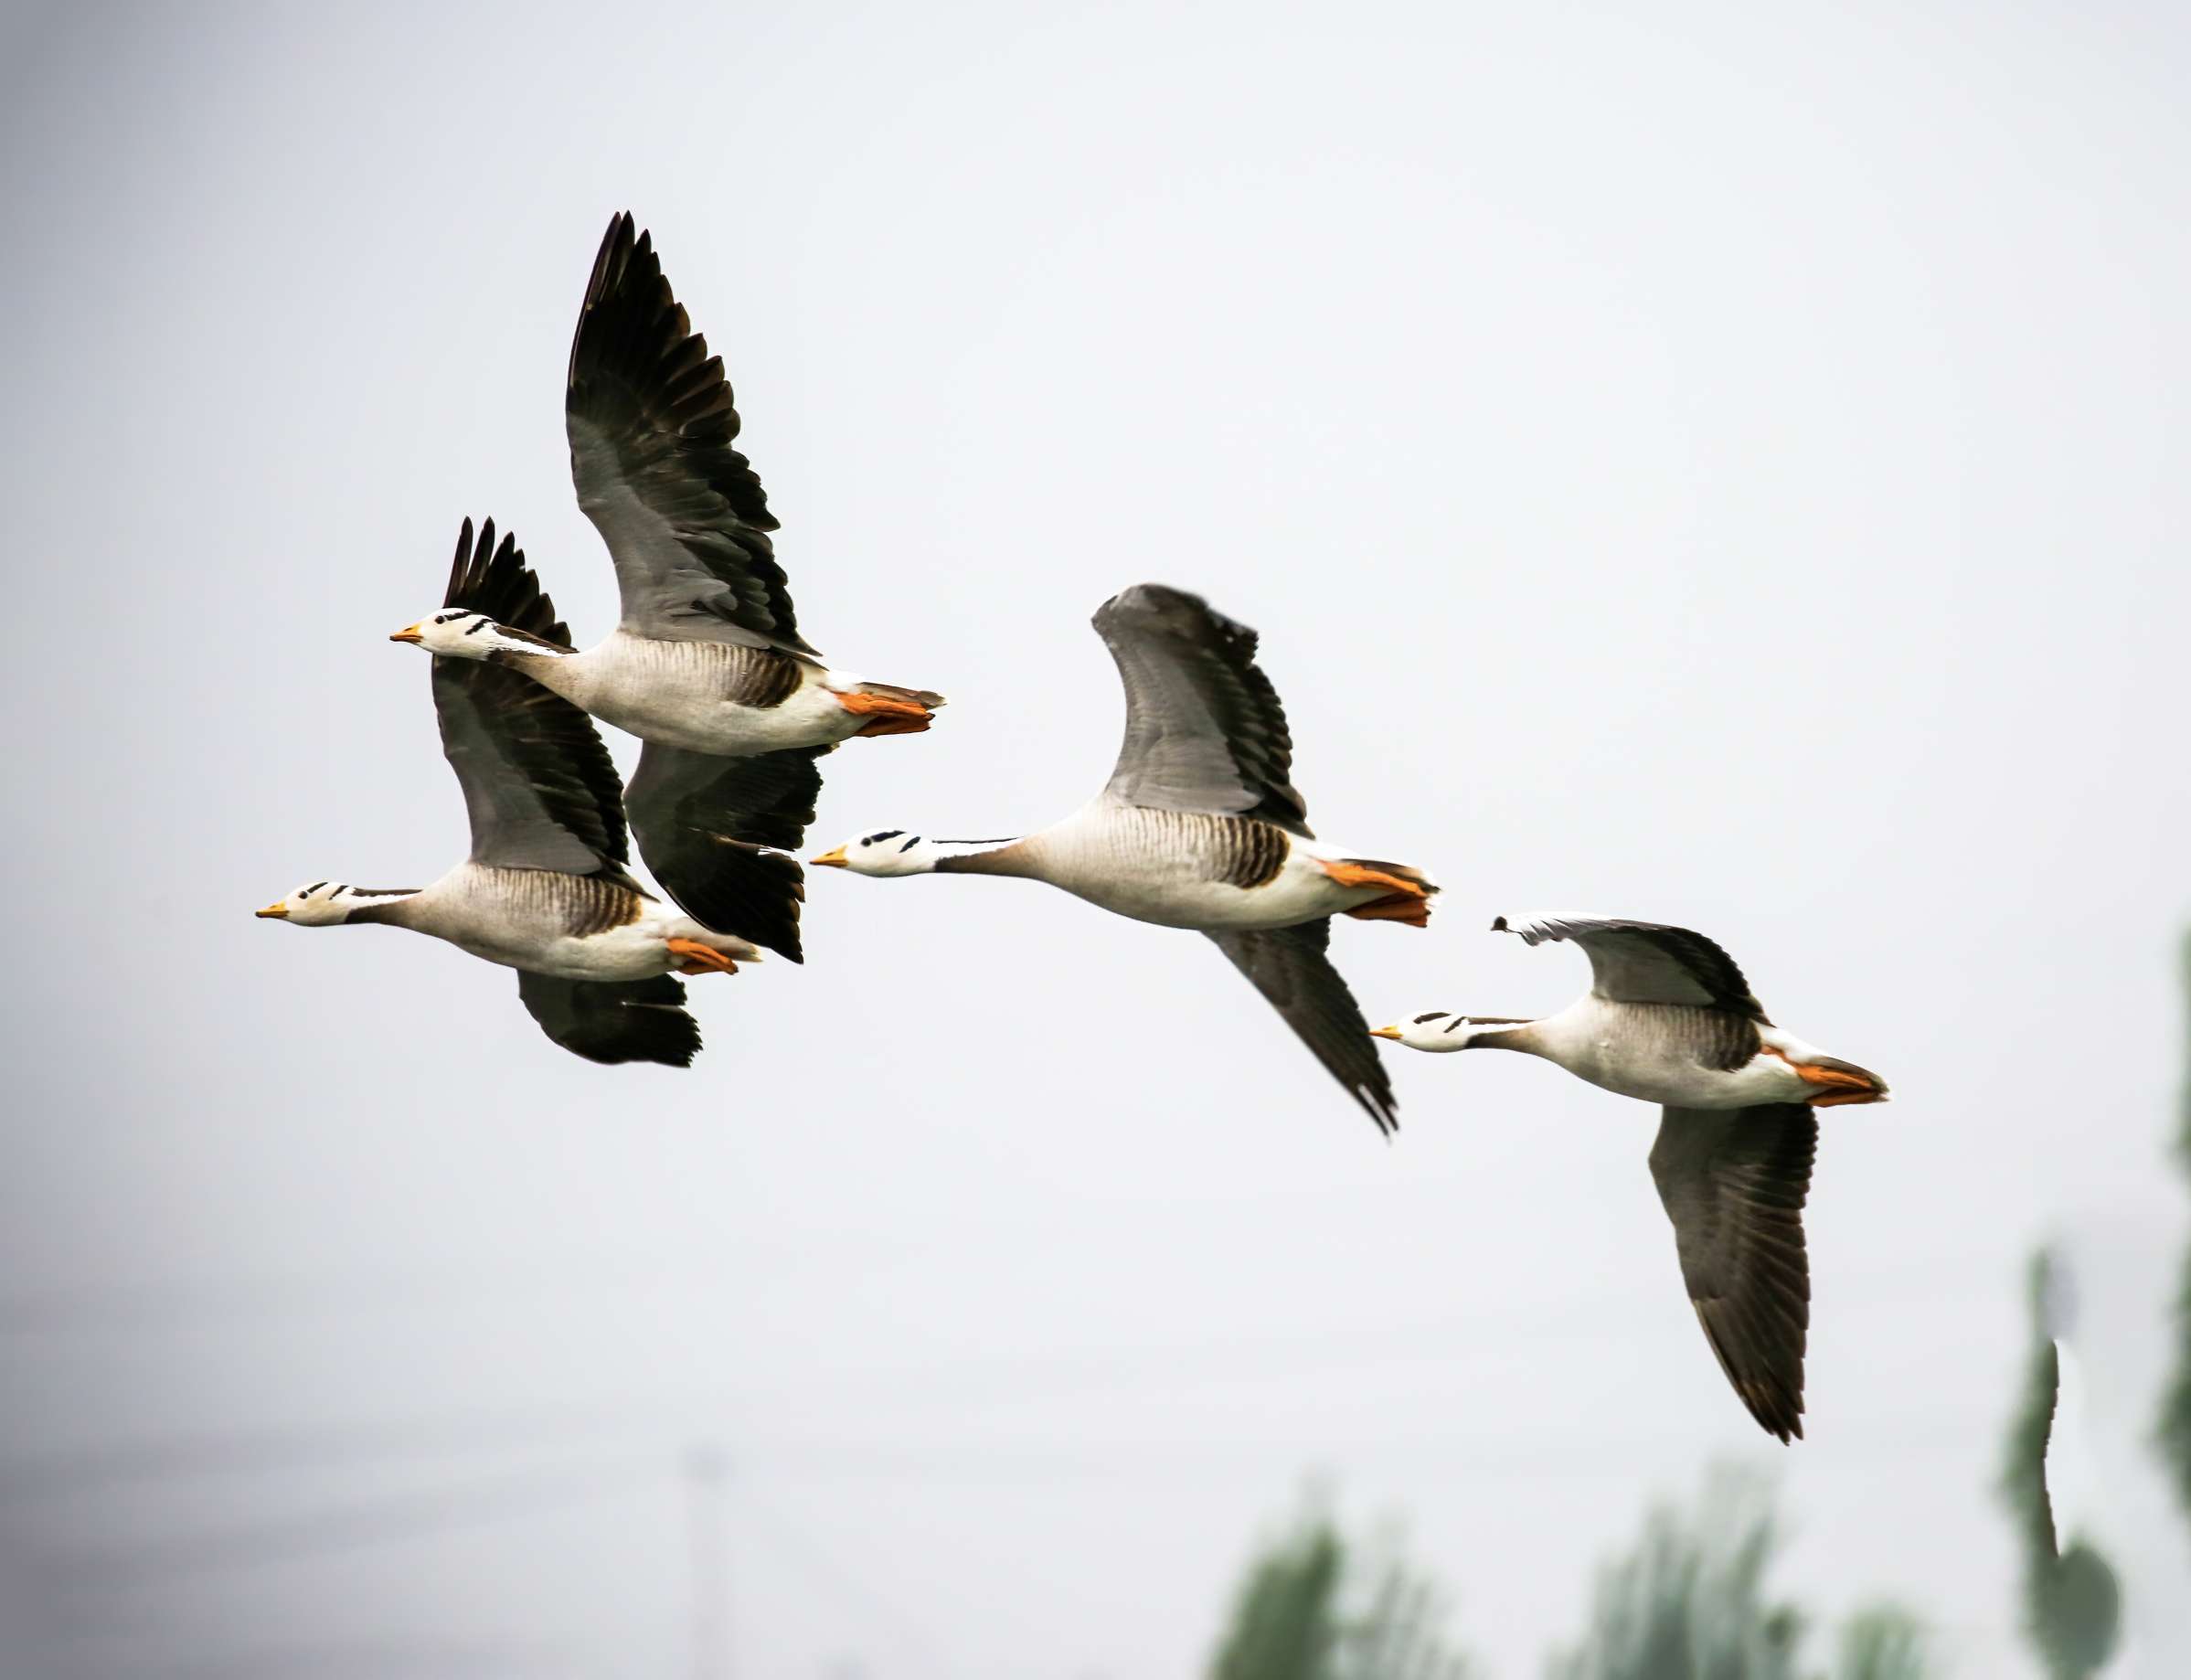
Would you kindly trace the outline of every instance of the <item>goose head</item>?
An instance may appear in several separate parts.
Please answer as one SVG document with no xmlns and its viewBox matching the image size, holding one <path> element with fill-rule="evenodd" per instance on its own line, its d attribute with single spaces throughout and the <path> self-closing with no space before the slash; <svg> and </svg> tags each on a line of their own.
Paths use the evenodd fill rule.
<svg viewBox="0 0 2191 1680">
<path fill-rule="evenodd" d="M 390 635 L 390 641 L 411 643 L 439 656 L 491 661 L 496 654 L 552 653 L 562 654 L 571 651 L 495 622 L 486 613 L 459 608 L 445 608 Z"/>
<path fill-rule="evenodd" d="M 856 874 L 881 877 L 909 876 L 932 872 L 944 851 L 940 843 L 895 828 L 868 833 L 811 859 L 812 865 L 843 868 Z"/>
<path fill-rule="evenodd" d="M 322 879 L 296 888 L 283 898 L 254 912 L 258 918 L 282 920 L 301 926 L 337 925 L 347 919 L 352 910 L 367 901 L 356 888 Z"/>
<path fill-rule="evenodd" d="M 1388 1039 L 1413 1049 L 1443 1054 L 1465 1048 L 1484 1033 L 1507 1030 L 1520 1022 L 1468 1016 L 1453 1012 L 1433 1009 L 1393 1024 L 1371 1029 L 1372 1037 Z"/>
</svg>

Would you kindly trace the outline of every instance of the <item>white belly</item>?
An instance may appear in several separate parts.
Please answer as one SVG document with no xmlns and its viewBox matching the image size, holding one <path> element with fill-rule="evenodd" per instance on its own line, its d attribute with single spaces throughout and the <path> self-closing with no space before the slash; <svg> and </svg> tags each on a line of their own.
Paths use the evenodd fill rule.
<svg viewBox="0 0 2191 1680">
<path fill-rule="evenodd" d="M 742 941 L 712 932 L 669 907 L 651 906 L 634 921 L 583 937 L 571 937 L 556 923 L 515 912 L 508 898 L 481 891 L 466 878 L 471 866 L 463 867 L 417 897 L 421 914 L 418 928 L 489 962 L 571 980 L 615 982 L 649 978 L 670 971 L 680 960 L 665 947 L 668 938 L 687 939 L 722 950 L 738 959 L 747 958 L 752 950 Z"/>
<path fill-rule="evenodd" d="M 1248 889 L 1208 878 L 1206 866 L 1191 854 L 1148 846 L 1135 832 L 1111 826 L 1099 805 L 1043 834 L 1045 877 L 1071 893 L 1116 914 L 1158 925 L 1202 930 L 1263 930 L 1292 926 L 1334 914 L 1384 896 L 1382 889 L 1341 887 L 1296 842 L 1276 877 Z"/>
<path fill-rule="evenodd" d="M 1808 1101 L 1817 1090 L 1801 1079 L 1783 1060 L 1761 1053 L 1744 1067 L 1728 1072 L 1673 1061 L 1587 1071 L 1579 1066 L 1571 1069 L 1590 1082 L 1630 1098 L 1667 1106 L 1699 1109 L 1738 1109 L 1763 1104 Z"/>
<path fill-rule="evenodd" d="M 589 709 L 603 721 L 642 739 L 718 756 L 742 757 L 787 749 L 833 745 L 853 736 L 867 719 L 847 710 L 829 690 L 811 682 L 782 704 L 769 708 L 740 706 L 707 694 L 681 693 L 674 686 L 604 694 Z"/>
<path fill-rule="evenodd" d="M 529 665 L 527 672 L 599 719 L 642 739 L 718 756 L 748 756 L 786 749 L 833 745 L 855 735 L 867 719 L 847 709 L 826 685 L 827 673 L 802 665 L 800 687 L 777 706 L 744 705 L 725 696 L 733 681 L 734 652 L 695 644 L 654 643 L 619 632 L 600 645 L 579 654 Z"/>
</svg>

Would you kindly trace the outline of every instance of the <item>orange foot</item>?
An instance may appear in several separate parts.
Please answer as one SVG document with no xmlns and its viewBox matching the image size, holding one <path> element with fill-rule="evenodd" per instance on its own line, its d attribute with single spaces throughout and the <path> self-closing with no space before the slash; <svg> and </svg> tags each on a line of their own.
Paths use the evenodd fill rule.
<svg viewBox="0 0 2191 1680">
<path fill-rule="evenodd" d="M 675 972 L 686 975 L 698 975 L 711 973 L 736 973 L 736 965 L 731 959 L 710 947 L 690 940 L 673 938 L 665 941 L 666 948 L 672 954 L 683 959 Z"/>
<path fill-rule="evenodd" d="M 1377 888 L 1386 889 L 1380 897 L 1345 910 L 1347 916 L 1364 920 L 1392 920 L 1412 927 L 1428 927 L 1430 889 L 1419 882 L 1358 863 L 1318 859 L 1320 868 L 1341 887 Z"/>
<path fill-rule="evenodd" d="M 869 718 L 855 734 L 865 737 L 924 732 L 931 726 L 933 713 L 922 704 L 874 694 L 855 691 L 838 693 L 835 697 L 848 712 Z"/>
<path fill-rule="evenodd" d="M 1805 1083 L 1821 1088 L 1820 1093 L 1809 1100 L 1813 1107 L 1821 1107 L 1876 1102 L 1884 1100 L 1885 1093 L 1872 1079 L 1861 1075 L 1810 1064 L 1790 1063 L 1794 1071 Z"/>
<path fill-rule="evenodd" d="M 1348 917 L 1368 920 L 1391 920 L 1414 928 L 1427 928 L 1430 915 L 1429 906 L 1424 896 L 1393 893 L 1345 911 Z"/>
</svg>

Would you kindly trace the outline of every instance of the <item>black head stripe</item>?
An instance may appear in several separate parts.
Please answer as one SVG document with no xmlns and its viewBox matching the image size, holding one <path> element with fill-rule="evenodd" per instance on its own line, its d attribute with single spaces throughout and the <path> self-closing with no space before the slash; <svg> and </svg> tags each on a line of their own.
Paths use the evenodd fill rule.
<svg viewBox="0 0 2191 1680">
<path fill-rule="evenodd" d="M 1420 1025 L 1440 1018 L 1448 1012 L 1435 1010 L 1420 1015 L 1413 1018 L 1413 1024 Z"/>
<path fill-rule="evenodd" d="M 905 832 L 901 830 L 891 830 L 888 831 L 879 831 L 863 838 L 862 845 L 878 844 L 884 841 L 897 837 Z"/>
<path fill-rule="evenodd" d="M 463 633 L 467 636 L 476 633 L 488 627 L 491 622 L 483 616 L 477 620 Z"/>
<path fill-rule="evenodd" d="M 304 888 L 299 893 L 299 898 L 308 898 L 314 892 L 327 884 L 324 879 Z"/>
<path fill-rule="evenodd" d="M 898 850 L 902 854 L 920 843 L 921 836 L 914 835 L 908 838 Z"/>
</svg>

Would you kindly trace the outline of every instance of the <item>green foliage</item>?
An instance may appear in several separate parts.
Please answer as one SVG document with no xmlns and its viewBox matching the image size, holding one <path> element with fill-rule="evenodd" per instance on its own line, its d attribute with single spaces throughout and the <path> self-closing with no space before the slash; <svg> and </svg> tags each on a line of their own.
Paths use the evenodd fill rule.
<svg viewBox="0 0 2191 1680">
<path fill-rule="evenodd" d="M 2191 1518 L 2191 1251 L 2187 1251 L 2178 1289 L 2175 1309 L 2176 1366 L 2175 1375 L 2164 1391 L 2157 1431 L 2158 1443 L 2173 1472 L 2178 1500 L 2187 1518 Z M 2179 1098 L 2178 1158 L 2187 1173 L 2191 1173 L 2191 1075 L 2187 1075 Z M 2186 936 L 2182 953 L 2183 977 L 2187 1001 L 2191 1001 L 2191 936 Z"/>
<path fill-rule="evenodd" d="M 2120 1589 L 2113 1571 L 2095 1547 L 2079 1537 L 2062 1547 L 2045 1474 L 2059 1388 L 2059 1359 L 2046 1320 L 2050 1259 L 2042 1251 L 2030 1263 L 2026 1281 L 2033 1340 L 2022 1396 L 2010 1422 L 2000 1487 L 2020 1540 L 2024 1630 L 2052 1680 L 2080 1680 L 2101 1669 L 2115 1648 L 2120 1630 Z"/>
<path fill-rule="evenodd" d="M 1842 1627 L 1834 1670 L 1835 1680 L 1924 1680 L 1929 1671 L 1926 1640 L 1922 1625 L 1907 1609 L 1884 1603 L 1857 1611 Z"/>
<path fill-rule="evenodd" d="M 1713 1472 L 1693 1513 L 1661 1505 L 1647 1513 L 1642 1535 L 1633 1550 L 1601 1568 L 1595 1585 L 1589 1628 L 1579 1646 L 1554 1655 L 1548 1665 L 1548 1680 L 1794 1680 L 1805 1619 L 1793 1605 L 1768 1599 L 1763 1580 L 1779 1539 L 1769 1484 L 1755 1475 L 1723 1467 Z"/>
<path fill-rule="evenodd" d="M 1210 1668 L 1211 1680 L 1324 1680 L 1336 1640 L 1336 1600 L 1344 1555 L 1342 1545 L 1327 1516 L 1302 1517 L 1292 1534 L 1268 1548 L 1253 1564 L 1239 1597 L 1231 1625 Z"/>
<path fill-rule="evenodd" d="M 1445 1644 L 1439 1631 L 1447 1611 L 1442 1593 L 1426 1579 L 1413 1573 L 1391 1547 L 1380 1564 L 1367 1567 L 1324 1511 L 1313 1506 L 1254 1560 L 1237 1598 L 1232 1619 L 1209 1669 L 1210 1680 L 1466 1680 L 1468 1664 Z"/>
</svg>

